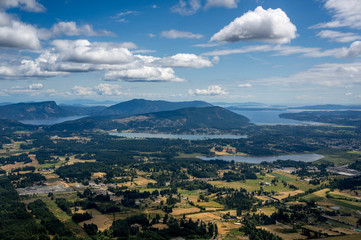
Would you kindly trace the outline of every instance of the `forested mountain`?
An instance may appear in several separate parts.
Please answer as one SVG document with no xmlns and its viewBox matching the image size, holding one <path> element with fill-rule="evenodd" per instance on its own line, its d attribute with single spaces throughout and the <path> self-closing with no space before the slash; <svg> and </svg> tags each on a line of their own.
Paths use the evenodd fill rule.
<svg viewBox="0 0 361 240">
<path fill-rule="evenodd" d="M 147 113 L 165 111 L 169 111 L 189 107 L 203 107 L 212 106 L 211 104 L 201 101 L 177 102 L 171 102 L 158 100 L 156 101 L 141 99 L 135 99 L 123 102 L 110 106 L 102 111 L 97 115 L 104 116 L 111 115 L 128 116 L 142 114 Z"/>
<path fill-rule="evenodd" d="M 285 118 L 297 120 L 302 121 L 309 121 L 334 124 L 349 126 L 361 126 L 361 111 L 302 111 L 304 112 L 294 113 L 284 113 L 280 114 L 280 118 Z"/>
<path fill-rule="evenodd" d="M 57 105 L 54 101 L 47 101 L 45 102 L 23 103 L 19 103 L 2 106 L 0 106 L 0 118 L 4 119 L 23 120 L 48 119 L 63 117 L 74 115 L 73 113 L 63 109 Z"/>
<path fill-rule="evenodd" d="M 322 105 L 313 105 L 309 106 L 293 107 L 288 108 L 291 109 L 298 109 L 321 110 L 334 110 L 351 109 L 361 109 L 361 105 L 345 105 L 329 104 L 326 104 Z"/>
<path fill-rule="evenodd" d="M 5 133 L 9 132 L 27 130 L 33 130 L 37 128 L 36 126 L 23 124 L 14 120 L 6 119 L 0 119 L 0 129 L 1 133 L 5 134 Z"/>
<path fill-rule="evenodd" d="M 127 117 L 115 116 L 90 117 L 54 125 L 48 128 L 54 130 L 64 130 L 75 131 L 95 129 L 112 130 L 110 129 L 145 131 L 162 131 L 166 132 L 183 131 L 194 129 L 206 129 L 210 128 L 215 129 L 235 129 L 249 124 L 249 119 L 243 116 L 220 107 L 211 106 L 213 107 L 197 107 L 185 108 L 172 111 L 166 111 L 136 115 Z"/>
</svg>

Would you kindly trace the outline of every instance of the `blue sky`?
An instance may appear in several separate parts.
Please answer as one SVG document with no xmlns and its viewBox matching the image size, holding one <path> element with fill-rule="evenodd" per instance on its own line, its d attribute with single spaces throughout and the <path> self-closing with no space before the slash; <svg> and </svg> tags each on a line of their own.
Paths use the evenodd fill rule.
<svg viewBox="0 0 361 240">
<path fill-rule="evenodd" d="M 359 0 L 169 0 L 51 0 L 0 0 L 0 102 L 9 102 L 55 100 L 59 102 L 71 99 L 84 99 L 121 101 L 135 98 L 162 99 L 173 101 L 190 100 L 203 100 L 211 102 L 261 102 L 271 104 L 321 104 L 326 103 L 361 104 L 361 5 Z"/>
</svg>

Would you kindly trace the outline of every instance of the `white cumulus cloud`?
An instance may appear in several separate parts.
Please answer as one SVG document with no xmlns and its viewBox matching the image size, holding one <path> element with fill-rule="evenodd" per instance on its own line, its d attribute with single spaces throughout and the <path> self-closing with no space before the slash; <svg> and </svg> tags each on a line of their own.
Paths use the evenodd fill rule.
<svg viewBox="0 0 361 240">
<path fill-rule="evenodd" d="M 56 90 L 52 89 L 43 89 L 43 84 L 39 83 L 34 83 L 36 84 L 32 84 L 26 87 L 18 86 L 10 87 L 12 88 L 2 89 L 0 91 L 0 95 L 2 96 L 21 95 L 27 95 L 31 96 L 42 95 L 53 95 L 57 93 Z"/>
<path fill-rule="evenodd" d="M 113 96 L 117 96 L 122 94 L 121 90 L 121 86 L 113 84 L 100 84 L 96 86 L 95 85 L 94 89 L 98 95 L 104 95 Z"/>
<path fill-rule="evenodd" d="M 243 84 L 239 84 L 238 87 L 245 88 L 252 87 L 252 84 L 248 83 L 241 83 Z"/>
<path fill-rule="evenodd" d="M 220 86 L 218 85 L 211 85 L 206 89 L 200 89 L 190 90 L 187 92 L 191 95 L 208 95 L 212 96 L 219 95 L 226 95 L 229 93 Z"/>
<path fill-rule="evenodd" d="M 201 2 L 201 0 L 179 0 L 179 3 L 171 8 L 171 11 L 177 13 L 181 15 L 190 15 L 194 14 L 202 7 Z"/>
<path fill-rule="evenodd" d="M 39 37 L 43 39 L 47 39 L 62 35 L 69 36 L 111 36 L 115 35 L 111 32 L 105 30 L 97 31 L 94 30 L 91 25 L 87 24 L 79 25 L 78 26 L 76 22 L 71 21 L 67 22 L 59 22 L 53 25 L 51 29 L 40 29 L 39 32 Z"/>
<path fill-rule="evenodd" d="M 13 16 L 9 15 L 4 12 L 0 12 L 0 47 L 13 48 L 36 49 L 40 49 L 40 41 L 37 35 L 37 29 L 31 25 L 24 23 L 19 20 L 15 19 Z"/>
<path fill-rule="evenodd" d="M 23 59 L 18 65 L 12 64 L 4 65 L 0 66 L 0 79 L 16 79 L 39 78 L 45 78 L 58 76 L 66 74 L 65 72 L 48 70 L 44 69 L 41 62 L 39 59 L 33 60 Z"/>
<path fill-rule="evenodd" d="M 29 89 L 36 90 L 42 89 L 43 88 L 43 84 L 39 83 L 36 83 L 29 85 Z"/>
<path fill-rule="evenodd" d="M 77 85 L 72 88 L 71 87 L 71 92 L 67 94 L 71 95 L 80 96 L 93 95 L 95 94 L 94 90 L 90 87 L 86 87 L 78 86 Z"/>
<path fill-rule="evenodd" d="M 211 61 L 207 58 L 205 57 L 201 57 L 194 54 L 190 54 L 180 53 L 173 56 L 160 59 L 159 61 L 162 66 L 171 67 L 191 68 L 195 68 L 212 67 L 213 65 Z"/>
<path fill-rule="evenodd" d="M 85 87 L 76 85 L 70 89 L 70 92 L 67 92 L 67 95 L 84 96 L 106 95 L 109 96 L 118 96 L 122 94 L 121 90 L 121 86 L 114 84 L 107 84 L 103 83 L 93 87 Z"/>
<path fill-rule="evenodd" d="M 43 12 L 45 11 L 45 7 L 39 3 L 38 4 L 37 0 L 1 0 L 0 3 L 0 10 L 1 8 L 5 9 L 14 8 L 18 8 L 18 7 L 23 10 L 31 12 Z"/>
<path fill-rule="evenodd" d="M 237 8 L 237 7 L 239 0 L 207 0 L 205 6 L 205 8 L 216 7 L 233 8 Z"/>
<path fill-rule="evenodd" d="M 72 41 L 70 40 L 54 40 L 52 43 L 55 47 L 59 54 L 59 56 L 63 61 L 67 61 L 80 63 L 107 64 L 111 64 L 128 63 L 134 60 L 134 57 L 130 51 L 125 47 L 121 45 L 117 46 L 114 46 L 114 43 L 92 43 L 84 39 Z"/>
<path fill-rule="evenodd" d="M 133 82 L 138 81 L 161 82 L 179 82 L 186 81 L 176 75 L 173 68 L 198 68 L 211 67 L 219 61 L 218 57 L 213 58 L 212 61 L 206 56 L 200 56 L 193 54 L 181 53 L 168 57 L 161 58 L 148 55 L 134 54 L 136 53 L 153 52 L 145 50 L 130 50 L 138 47 L 134 43 L 130 42 L 117 43 L 107 42 L 91 42 L 85 39 L 80 39 L 76 40 L 55 40 L 51 42 L 52 47 L 39 51 L 40 55 L 36 58 L 24 57 L 10 61 L 0 58 L 0 79 L 18 79 L 41 78 L 46 78 L 78 72 L 90 72 L 95 71 L 104 73 L 104 80 L 125 81 Z M 84 87 L 75 88 L 73 92 L 79 92 L 80 96 L 84 91 L 96 91 L 93 89 L 88 89 Z M 103 85 L 101 89 L 105 89 L 107 85 Z"/>
<path fill-rule="evenodd" d="M 259 6 L 254 11 L 250 11 L 239 17 L 219 31 L 219 32 L 213 35 L 210 41 L 225 42 L 248 41 L 262 41 L 266 42 L 283 44 L 284 43 L 289 43 L 292 39 L 296 38 L 296 27 L 290 20 L 286 13 L 281 9 L 268 9 L 266 10 Z"/>
<path fill-rule="evenodd" d="M 176 39 L 180 38 L 189 39 L 199 39 L 203 37 L 203 35 L 201 34 L 197 34 L 190 32 L 180 31 L 172 29 L 171 30 L 165 31 L 164 30 L 161 34 L 162 37 L 170 39 Z"/>
<path fill-rule="evenodd" d="M 148 66 L 144 66 L 140 68 L 129 69 L 117 71 L 108 71 L 104 76 L 105 81 L 106 80 L 126 81 L 131 82 L 183 82 L 185 79 L 178 78 L 175 74 L 174 70 L 172 68 L 152 67 Z"/>
</svg>

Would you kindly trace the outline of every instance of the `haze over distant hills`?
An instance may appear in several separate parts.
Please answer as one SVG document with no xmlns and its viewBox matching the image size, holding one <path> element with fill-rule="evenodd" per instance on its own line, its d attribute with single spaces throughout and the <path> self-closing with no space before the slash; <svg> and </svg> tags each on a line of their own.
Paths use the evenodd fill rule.
<svg viewBox="0 0 361 240">
<path fill-rule="evenodd" d="M 109 107 L 103 106 L 87 106 L 76 104 L 78 105 L 58 105 L 53 101 L 39 102 L 19 103 L 0 106 L 0 118 L 6 119 L 21 120 L 49 119 L 80 115 L 97 115 L 101 116 L 114 115 L 129 116 L 139 114 L 162 111 L 174 110 L 187 107 L 201 107 L 212 106 L 211 104 L 199 101 L 183 102 L 153 101 L 141 99 L 135 99 L 133 100 L 127 101 L 116 104 Z"/>
<path fill-rule="evenodd" d="M 72 116 L 87 116 L 89 117 L 55 125 L 53 128 L 77 131 L 79 129 L 100 129 L 109 130 L 113 129 L 128 130 L 130 129 L 158 131 L 171 131 L 178 130 L 207 128 L 218 129 L 230 129 L 249 124 L 249 119 L 230 111 L 242 110 L 247 111 L 278 110 L 276 111 L 292 109 L 333 110 L 356 109 L 361 109 L 360 105 L 337 105 L 333 104 L 306 106 L 302 107 L 275 107 L 254 103 L 250 103 L 238 104 L 234 106 L 229 106 L 225 109 L 221 107 L 215 107 L 207 102 L 199 101 L 178 102 L 158 101 L 139 99 L 128 100 L 108 107 L 104 106 L 86 106 L 78 104 L 74 105 L 58 105 L 53 101 L 10 104 L 4 106 L 0 106 L 0 119 L 23 120 L 32 120 L 53 119 Z M 330 121 L 324 118 L 326 113 L 281 114 L 281 117 L 303 121 L 312 121 L 330 123 L 354 125 L 350 115 L 359 117 L 357 112 L 349 113 L 345 111 L 341 112 L 327 113 L 328 117 L 333 116 L 334 120 Z M 4 121 L 2 126 L 16 126 L 15 122 L 8 122 Z"/>
<path fill-rule="evenodd" d="M 301 109 L 318 110 L 334 110 L 351 109 L 361 109 L 361 105 L 347 105 L 329 104 L 326 104 L 322 105 L 315 105 L 307 106 L 293 107 L 289 107 L 289 109 Z"/>
<path fill-rule="evenodd" d="M 4 119 L 13 119 L 8 121 L 3 121 L 4 126 L 8 125 L 20 128 L 26 128 L 26 126 L 18 125 L 14 120 L 21 120 L 48 119 L 78 115 L 89 115 L 88 117 L 53 125 L 47 129 L 67 130 L 73 131 L 99 129 L 108 130 L 116 129 L 120 130 L 161 131 L 184 131 L 192 129 L 235 129 L 249 124 L 249 119 L 221 107 L 217 107 L 205 102 L 199 101 L 181 102 L 153 101 L 141 99 L 136 99 L 115 104 L 109 107 L 101 106 L 95 106 L 91 107 L 78 105 L 73 106 L 65 105 L 58 106 L 54 101 L 33 103 L 21 103 L 8 105 L 0 107 L 0 117 Z"/>
</svg>

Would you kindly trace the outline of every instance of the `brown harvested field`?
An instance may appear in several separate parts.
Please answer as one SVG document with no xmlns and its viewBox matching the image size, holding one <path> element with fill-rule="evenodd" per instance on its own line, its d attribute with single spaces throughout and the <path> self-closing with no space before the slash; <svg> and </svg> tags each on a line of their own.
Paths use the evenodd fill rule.
<svg viewBox="0 0 361 240">
<path fill-rule="evenodd" d="M 222 208 L 214 208 L 210 207 L 209 209 L 207 206 L 206 211 L 218 211 L 224 209 Z"/>
<path fill-rule="evenodd" d="M 281 229 L 290 229 L 291 227 L 286 225 L 280 224 L 274 224 L 276 225 L 271 225 L 263 226 L 259 227 L 274 234 L 280 237 L 285 240 L 303 239 L 307 239 L 307 236 L 301 235 L 301 233 L 291 233 L 287 234 L 281 233 L 278 231 Z"/>
<path fill-rule="evenodd" d="M 156 183 L 156 181 L 151 179 L 148 179 L 140 176 L 138 177 L 133 179 L 133 182 L 129 181 L 130 182 L 120 183 L 119 182 L 118 186 L 136 187 L 141 186 L 147 186 L 148 183 Z"/>
<path fill-rule="evenodd" d="M 275 178 L 276 177 L 270 174 L 266 173 L 265 177 L 266 176 L 271 178 Z"/>
<path fill-rule="evenodd" d="M 219 235 L 223 235 L 224 236 L 233 229 L 237 229 L 240 228 L 241 225 L 240 224 L 236 224 L 231 222 L 218 222 L 216 223 L 217 225 Z"/>
<path fill-rule="evenodd" d="M 361 198 L 361 190 L 345 190 L 341 191 L 338 189 L 335 190 L 329 193 L 340 195 L 342 195 L 348 197 L 349 197 L 357 199 L 355 198 Z"/>
<path fill-rule="evenodd" d="M 59 176 L 57 174 L 50 172 L 42 172 L 41 174 L 45 177 L 47 181 L 57 179 L 59 179 Z"/>
<path fill-rule="evenodd" d="M 276 194 L 278 195 L 272 196 L 275 198 L 279 200 L 285 199 L 286 198 L 290 196 L 294 196 L 305 192 L 301 190 L 294 190 L 296 191 L 280 192 Z"/>
<path fill-rule="evenodd" d="M 217 155 L 221 156 L 228 155 L 234 155 L 234 154 L 238 155 L 247 156 L 247 154 L 241 153 L 237 153 L 237 152 L 236 148 L 229 145 L 225 146 L 223 146 L 223 150 L 221 151 L 216 151 L 214 146 L 211 150 L 210 148 L 210 152 L 214 152 L 216 156 Z"/>
<path fill-rule="evenodd" d="M 85 223 L 88 224 L 92 223 L 98 226 L 99 231 L 103 231 L 107 229 L 111 226 L 113 222 L 112 219 L 111 219 L 105 215 L 101 214 L 100 212 L 95 209 L 88 209 L 87 212 L 91 214 L 93 217 L 92 219 L 79 223 L 83 228 Z"/>
<path fill-rule="evenodd" d="M 160 230 L 162 230 L 167 228 L 169 227 L 165 224 L 164 224 L 158 223 L 160 224 L 155 224 L 151 226 Z"/>
<path fill-rule="evenodd" d="M 329 228 L 325 228 L 318 226 L 308 225 L 304 225 L 303 228 L 309 229 L 309 230 L 318 232 L 326 234 L 329 236 L 336 236 L 340 235 L 340 234 L 334 231 L 331 231 L 333 230 Z"/>
<path fill-rule="evenodd" d="M 104 172 L 94 172 L 96 173 L 92 173 L 91 178 L 92 179 L 102 178 L 105 177 L 106 173 Z"/>
<path fill-rule="evenodd" d="M 320 190 L 312 193 L 315 195 L 321 197 L 325 197 L 326 196 L 326 192 L 331 190 L 329 188 L 325 188 L 325 189 Z"/>
<path fill-rule="evenodd" d="M 353 230 L 344 228 L 332 228 L 332 230 L 338 232 L 342 233 L 346 235 L 350 235 L 357 234 L 357 232 Z"/>
<path fill-rule="evenodd" d="M 350 235 L 343 236 L 333 237 L 327 238 L 327 240 L 359 240 L 361 239 L 361 235 L 359 232 L 358 234 Z"/>
<path fill-rule="evenodd" d="M 77 207 L 72 207 L 71 210 L 73 214 L 76 213 L 82 214 L 86 212 L 87 212 L 87 211 Z"/>
<path fill-rule="evenodd" d="M 196 207 L 191 207 L 189 208 L 174 208 L 172 213 L 170 214 L 174 215 L 178 215 L 189 214 L 196 213 L 200 212 L 200 209 Z"/>
<path fill-rule="evenodd" d="M 262 214 L 262 213 L 269 216 L 273 213 L 277 211 L 278 210 L 274 207 L 261 207 L 263 208 L 258 208 L 256 212 L 248 212 L 251 214 L 255 213 L 256 214 Z M 242 215 L 249 213 L 246 211 L 242 211 Z"/>
<path fill-rule="evenodd" d="M 201 220 L 205 222 L 209 222 L 217 220 L 221 220 L 222 218 L 215 212 L 206 212 L 202 213 L 199 213 L 195 214 L 187 215 L 187 218 L 192 218 L 192 220 L 197 220 L 197 219 Z"/>
<path fill-rule="evenodd" d="M 1 166 L 0 169 L 2 169 L 8 172 L 9 172 L 13 169 L 20 168 L 27 166 L 32 166 L 36 167 L 38 166 L 38 162 L 39 161 L 35 160 L 35 155 L 28 155 L 33 161 L 29 163 L 24 164 L 24 162 L 15 162 L 15 164 L 8 164 L 4 166 Z"/>
<path fill-rule="evenodd" d="M 217 212 L 223 215 L 226 214 L 230 213 L 229 214 L 232 216 L 237 216 L 237 211 L 235 210 L 228 210 L 226 211 L 221 211 Z"/>
<path fill-rule="evenodd" d="M 292 201 L 294 202 L 287 202 L 288 205 L 306 205 L 306 203 L 304 202 Z"/>
<path fill-rule="evenodd" d="M 199 197 L 199 195 L 182 195 L 186 197 L 191 201 L 195 203 L 197 203 L 197 201 Z"/>
<path fill-rule="evenodd" d="M 265 196 L 255 196 L 256 198 L 263 201 L 267 201 L 271 199 Z"/>
</svg>

